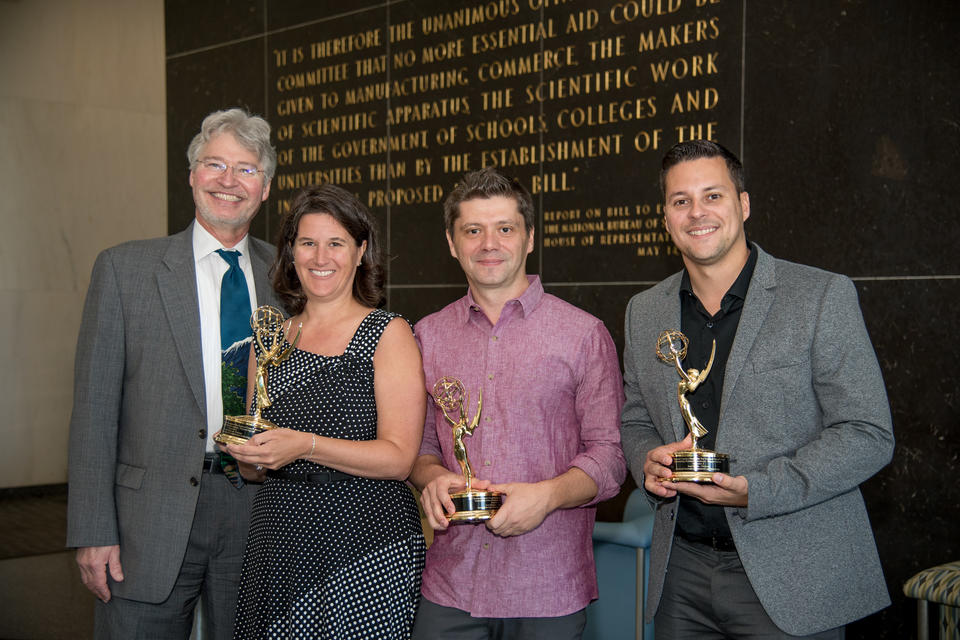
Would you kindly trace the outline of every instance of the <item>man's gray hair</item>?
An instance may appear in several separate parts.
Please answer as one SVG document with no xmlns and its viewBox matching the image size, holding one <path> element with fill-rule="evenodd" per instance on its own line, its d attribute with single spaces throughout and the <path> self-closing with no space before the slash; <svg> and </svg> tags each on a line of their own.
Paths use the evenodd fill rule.
<svg viewBox="0 0 960 640">
<path fill-rule="evenodd" d="M 205 117 L 202 123 L 200 132 L 192 139 L 187 151 L 187 157 L 192 170 L 200 159 L 200 154 L 205 145 L 214 137 L 222 133 L 231 133 L 240 145 L 258 156 L 260 169 L 264 171 L 266 181 L 273 178 L 276 167 L 276 152 L 270 142 L 270 125 L 261 117 L 252 115 L 243 109 L 234 108 L 214 112 Z"/>
</svg>

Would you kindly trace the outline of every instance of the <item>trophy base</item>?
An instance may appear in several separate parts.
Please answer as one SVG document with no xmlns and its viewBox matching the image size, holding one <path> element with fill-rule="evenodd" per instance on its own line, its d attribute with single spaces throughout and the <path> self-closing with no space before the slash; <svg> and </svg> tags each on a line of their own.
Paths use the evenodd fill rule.
<svg viewBox="0 0 960 640">
<path fill-rule="evenodd" d="M 257 434 L 268 430 L 277 428 L 277 426 L 265 418 L 247 415 L 240 416 L 226 416 L 221 432 L 214 437 L 214 441 L 223 444 L 244 444 L 252 437 Z"/>
<path fill-rule="evenodd" d="M 673 462 L 670 466 L 673 475 L 668 480 L 672 482 L 695 482 L 705 484 L 712 484 L 712 477 L 714 473 L 729 473 L 729 455 L 708 450 L 694 449 L 677 451 L 672 454 Z"/>
<path fill-rule="evenodd" d="M 467 490 L 450 494 L 456 510 L 454 514 L 447 517 L 451 524 L 475 524 L 488 520 L 495 514 L 502 504 L 502 494 L 499 492 L 487 491 Z"/>
</svg>

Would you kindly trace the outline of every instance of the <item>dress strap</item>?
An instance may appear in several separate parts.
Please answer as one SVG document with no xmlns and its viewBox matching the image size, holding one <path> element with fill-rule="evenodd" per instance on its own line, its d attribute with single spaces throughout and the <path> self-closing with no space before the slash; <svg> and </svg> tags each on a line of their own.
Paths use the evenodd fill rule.
<svg viewBox="0 0 960 640">
<path fill-rule="evenodd" d="M 381 309 L 374 309 L 362 321 L 343 353 L 355 358 L 372 359 L 377 346 L 384 330 L 391 320 L 400 316 L 399 314 Z"/>
</svg>

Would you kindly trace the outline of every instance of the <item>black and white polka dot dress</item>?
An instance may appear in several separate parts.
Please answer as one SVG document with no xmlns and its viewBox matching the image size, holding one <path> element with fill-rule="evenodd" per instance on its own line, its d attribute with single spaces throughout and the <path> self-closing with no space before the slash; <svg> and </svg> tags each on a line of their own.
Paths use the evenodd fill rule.
<svg viewBox="0 0 960 640">
<path fill-rule="evenodd" d="M 408 639 L 419 597 L 425 547 L 417 506 L 410 490 L 403 482 L 357 478 L 320 484 L 267 477 L 255 500 L 241 578 L 235 639 L 309 638 L 314 639 Z M 374 393 L 373 355 L 386 324 L 397 315 L 376 309 L 364 319 L 342 356 L 327 357 L 299 350 L 268 373 L 268 392 L 274 404 L 262 413 L 278 426 L 351 440 L 371 440 L 377 437 L 377 414 Z M 297 460 L 282 469 L 292 473 L 311 473 L 330 469 L 304 460 Z"/>
</svg>

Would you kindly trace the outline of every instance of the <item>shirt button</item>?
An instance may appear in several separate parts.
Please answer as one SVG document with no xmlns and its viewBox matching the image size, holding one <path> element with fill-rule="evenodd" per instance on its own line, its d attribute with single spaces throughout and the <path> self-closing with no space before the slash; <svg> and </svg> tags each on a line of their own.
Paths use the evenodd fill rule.
<svg viewBox="0 0 960 640">
<path fill-rule="evenodd" d="M 709 328 L 713 328 L 714 324 L 713 322 L 709 322 L 705 325 Z"/>
<path fill-rule="evenodd" d="M 483 543 L 483 549 L 489 549 L 489 543 Z"/>
<path fill-rule="evenodd" d="M 206 439 L 206 430 L 202 429 L 201 428 L 198 432 L 198 437 L 201 439 Z"/>
<path fill-rule="evenodd" d="M 485 466 L 489 466 L 491 465 L 491 461 L 489 460 L 485 460 L 484 463 Z"/>
<path fill-rule="evenodd" d="M 190 485 L 195 487 L 198 486 L 199 482 L 197 478 L 195 477 L 191 477 L 189 481 Z"/>
<path fill-rule="evenodd" d="M 709 401 L 703 401 L 701 404 L 702 408 L 708 408 L 710 405 Z"/>
<path fill-rule="evenodd" d="M 492 339 L 494 342 L 498 341 L 498 336 L 493 336 Z"/>
<path fill-rule="evenodd" d="M 488 374 L 488 376 L 487 376 L 489 380 L 492 380 L 493 378 L 493 374 Z"/>
</svg>

